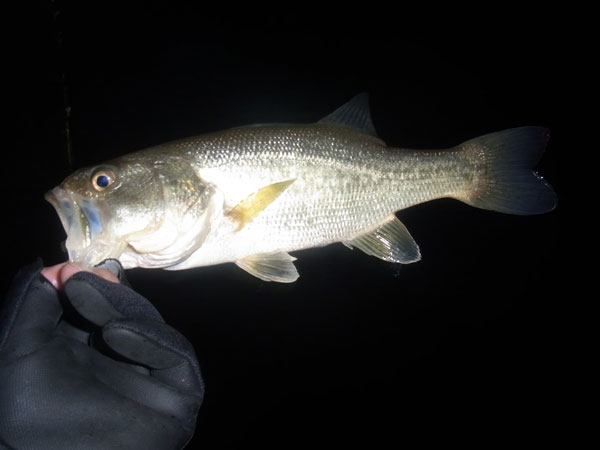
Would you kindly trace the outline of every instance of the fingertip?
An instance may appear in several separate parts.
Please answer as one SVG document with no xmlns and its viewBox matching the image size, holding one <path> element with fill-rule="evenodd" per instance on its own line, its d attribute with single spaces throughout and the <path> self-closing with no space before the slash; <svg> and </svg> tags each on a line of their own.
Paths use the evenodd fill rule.
<svg viewBox="0 0 600 450">
<path fill-rule="evenodd" d="M 58 288 L 58 271 L 57 266 L 48 266 L 50 267 L 45 267 L 40 271 L 41 275 L 45 277 L 57 290 Z"/>
<path fill-rule="evenodd" d="M 71 262 L 67 262 L 52 266 L 42 269 L 41 274 L 58 290 L 62 290 L 68 279 L 77 273 L 83 271 L 87 271 L 93 273 L 110 282 L 119 283 L 118 278 L 108 270 L 100 268 L 83 268 Z"/>
<path fill-rule="evenodd" d="M 76 265 L 72 263 L 65 263 L 60 269 L 58 274 L 59 286 L 62 288 L 68 279 L 75 274 L 79 272 L 84 270 L 83 268 Z"/>
<path fill-rule="evenodd" d="M 53 266 L 46 267 L 42 269 L 41 273 L 57 290 L 61 290 L 68 278 L 83 269 L 70 262 L 65 263 L 61 263 Z"/>
</svg>

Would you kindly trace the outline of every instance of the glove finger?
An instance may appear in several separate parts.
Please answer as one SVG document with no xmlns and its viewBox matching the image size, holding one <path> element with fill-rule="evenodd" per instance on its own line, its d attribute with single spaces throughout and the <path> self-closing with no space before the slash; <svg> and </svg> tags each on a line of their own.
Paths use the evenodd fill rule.
<svg viewBox="0 0 600 450">
<path fill-rule="evenodd" d="M 202 401 L 204 391 L 202 386 L 186 389 L 181 389 L 179 384 L 166 382 L 153 376 L 154 369 L 145 368 L 142 372 L 138 366 L 131 366 L 131 358 L 109 364 L 105 355 L 99 356 L 92 361 L 94 365 L 94 377 L 120 396 L 159 413 L 166 418 L 174 419 L 182 424 L 187 430 L 193 431 L 196 415 Z M 160 347 L 154 346 L 146 341 L 145 337 L 136 332 L 130 333 L 117 333 L 116 329 L 134 327 L 140 323 L 124 320 L 104 326 L 100 337 L 103 345 L 112 353 L 119 352 L 129 357 L 135 358 L 137 364 L 141 364 L 145 358 L 152 359 L 151 363 L 167 363 L 166 358 L 152 358 L 149 354 L 153 350 L 161 350 Z M 107 331 L 114 326 L 113 332 Z"/>
<path fill-rule="evenodd" d="M 119 319 L 124 317 L 103 294 L 92 286 L 86 280 L 75 279 L 72 277 L 65 285 L 65 291 L 68 301 L 79 314 L 95 325 L 100 327 L 111 320 L 115 319 Z"/>
<path fill-rule="evenodd" d="M 68 300 L 78 313 L 97 326 L 102 326 L 112 320 L 124 318 L 130 318 L 135 320 L 164 322 L 161 315 L 149 301 L 129 287 L 108 281 L 92 273 L 83 271 L 75 274 L 65 283 L 64 289 Z"/>
<path fill-rule="evenodd" d="M 203 391 L 203 383 L 197 359 L 191 343 L 175 329 L 163 323 L 141 322 L 136 322 L 129 320 L 116 320 L 103 327 L 102 332 L 103 341 L 114 351 L 127 359 L 150 368 L 150 372 L 153 377 L 178 389 L 189 391 Z"/>
<path fill-rule="evenodd" d="M 120 262 L 117 259 L 111 258 L 103 261 L 95 266 L 97 268 L 101 268 L 109 271 L 116 276 L 120 283 L 128 287 L 132 287 L 126 277 L 125 272 Z"/>
<path fill-rule="evenodd" d="M 25 354 L 34 350 L 48 339 L 56 327 L 63 310 L 56 290 L 49 281 L 44 278 L 40 273 L 43 268 L 41 259 L 21 269 L 14 279 L 0 314 L 0 351 L 17 355 Z"/>
</svg>

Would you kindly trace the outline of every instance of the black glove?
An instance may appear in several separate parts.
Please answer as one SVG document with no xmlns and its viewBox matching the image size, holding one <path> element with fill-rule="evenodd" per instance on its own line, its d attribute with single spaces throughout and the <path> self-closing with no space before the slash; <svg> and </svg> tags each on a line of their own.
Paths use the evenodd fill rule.
<svg viewBox="0 0 600 450">
<path fill-rule="evenodd" d="M 178 332 L 166 324 L 156 309 L 143 297 L 124 285 L 110 282 L 88 272 L 77 272 L 64 284 L 64 295 L 40 274 L 42 267 L 41 261 L 23 269 L 16 277 L 0 314 L 0 445 L 11 449 L 78 450 L 111 449 L 182 449 L 194 434 L 197 413 L 202 401 L 204 389 L 197 360 L 191 344 Z M 105 264 L 123 280 L 123 271 L 118 263 Z"/>
</svg>

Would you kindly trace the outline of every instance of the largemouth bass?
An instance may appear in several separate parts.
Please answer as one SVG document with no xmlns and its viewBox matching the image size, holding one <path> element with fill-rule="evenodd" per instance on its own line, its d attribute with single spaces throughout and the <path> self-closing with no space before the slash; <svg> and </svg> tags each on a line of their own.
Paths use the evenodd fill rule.
<svg viewBox="0 0 600 450">
<path fill-rule="evenodd" d="M 293 282 L 299 277 L 289 252 L 340 242 L 386 261 L 411 264 L 421 258 L 419 248 L 406 228 L 395 215 L 396 211 L 424 202 L 445 197 L 454 198 L 476 207 L 512 214 L 537 214 L 551 211 L 556 206 L 556 196 L 550 185 L 532 170 L 544 151 L 550 135 L 545 128 L 523 127 L 492 133 L 445 150 L 411 150 L 389 147 L 376 135 L 369 112 L 367 96 L 362 93 L 317 123 L 292 125 L 285 124 L 246 126 L 175 141 L 132 153 L 93 167 L 79 169 L 45 196 L 57 211 L 67 235 L 66 245 L 70 260 L 90 267 L 108 258 L 118 258 L 125 268 L 142 267 L 175 270 L 232 262 L 256 277 L 266 281 Z"/>
</svg>

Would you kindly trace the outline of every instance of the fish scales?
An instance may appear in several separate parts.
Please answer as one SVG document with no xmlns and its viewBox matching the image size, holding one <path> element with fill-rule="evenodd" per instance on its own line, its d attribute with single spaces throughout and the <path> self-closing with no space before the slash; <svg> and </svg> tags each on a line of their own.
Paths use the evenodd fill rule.
<svg viewBox="0 0 600 450">
<path fill-rule="evenodd" d="M 472 168 L 456 151 L 410 151 L 386 147 L 381 140 L 345 128 L 326 125 L 285 126 L 243 127 L 212 134 L 200 139 L 181 140 L 173 144 L 178 151 L 190 158 L 190 163 L 196 167 L 200 178 L 223 188 L 226 202 L 235 205 L 249 191 L 286 179 L 296 180 L 277 201 L 236 235 L 223 240 L 210 240 L 205 243 L 207 254 L 212 253 L 212 245 L 219 246 L 223 259 L 227 259 L 233 250 L 247 254 L 280 250 L 290 251 L 305 248 L 308 244 L 317 246 L 352 238 L 376 227 L 394 211 L 426 201 L 466 189 L 473 179 Z M 267 241 L 264 230 L 272 230 Z M 162 147 L 161 152 L 170 150 Z"/>
</svg>

